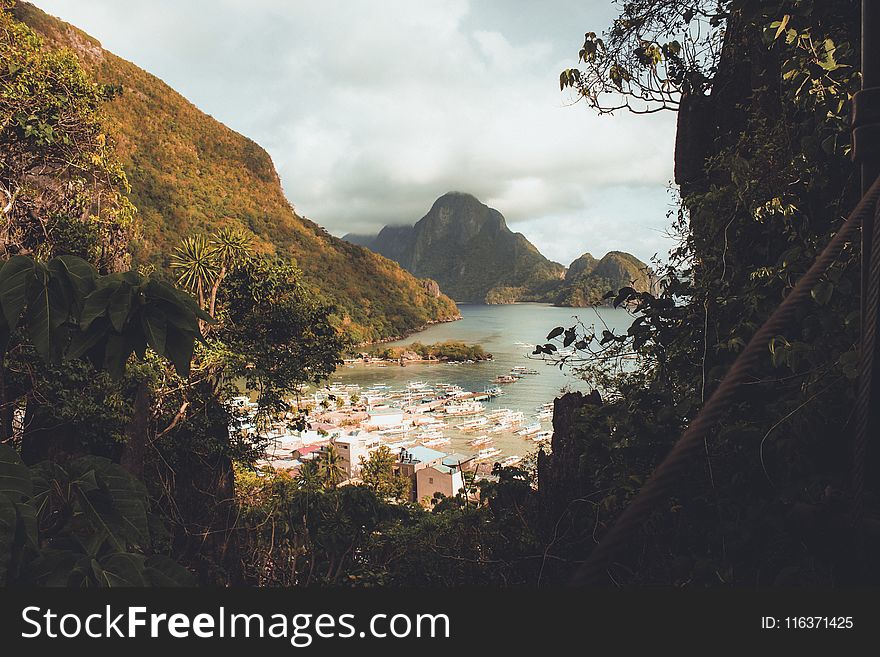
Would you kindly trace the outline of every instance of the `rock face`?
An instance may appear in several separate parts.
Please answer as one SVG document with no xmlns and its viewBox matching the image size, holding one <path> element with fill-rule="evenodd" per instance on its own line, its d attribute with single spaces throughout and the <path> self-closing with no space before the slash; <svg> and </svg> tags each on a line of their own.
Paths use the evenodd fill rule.
<svg viewBox="0 0 880 657">
<path fill-rule="evenodd" d="M 441 293 L 439 286 L 437 282 L 429 279 L 425 279 L 423 283 L 426 292 L 431 296 L 436 298 L 440 297 Z"/>
<path fill-rule="evenodd" d="M 593 270 L 594 270 L 599 261 L 598 261 L 589 253 L 585 253 L 571 263 L 565 275 L 565 280 L 568 282 L 574 282 L 581 274 L 588 273 Z"/>
<path fill-rule="evenodd" d="M 418 277 L 435 279 L 444 293 L 460 301 L 483 302 L 494 298 L 501 301 L 513 301 L 531 298 L 544 285 L 560 281 L 564 277 L 565 267 L 548 260 L 522 234 L 511 232 L 500 212 L 487 206 L 470 194 L 450 191 L 436 200 L 427 214 L 413 226 L 385 226 L 373 240 L 363 236 L 346 236 L 350 241 L 364 245 L 393 260 Z"/>
<path fill-rule="evenodd" d="M 568 393 L 554 400 L 553 433 L 551 440 L 551 453 L 546 453 L 542 448 L 538 453 L 537 465 L 539 508 L 542 528 L 546 531 L 552 530 L 562 514 L 568 512 L 573 501 L 583 497 L 585 493 L 585 479 L 581 474 L 581 460 L 586 449 L 582 438 L 583 428 L 580 424 L 580 417 L 587 406 L 601 406 L 602 402 L 599 393 L 595 391 L 587 395 L 580 392 Z"/>
<path fill-rule="evenodd" d="M 398 263 L 416 276 L 437 281 L 440 291 L 459 301 L 496 304 L 529 301 L 549 302 L 562 306 L 585 306 L 601 302 L 605 292 L 631 286 L 641 291 L 649 290 L 651 284 L 647 265 L 628 253 L 613 250 L 598 260 L 588 253 L 583 254 L 567 268 L 546 258 L 521 234 L 510 231 L 502 214 L 469 194 L 450 191 L 436 200 L 427 214 L 413 226 L 386 226 L 375 236 L 349 234 L 342 239 L 368 248 Z"/>
<path fill-rule="evenodd" d="M 648 266 L 630 254 L 618 251 L 613 251 L 606 254 L 602 259 L 597 261 L 591 254 L 585 253 L 573 262 L 566 273 L 565 282 L 558 291 L 554 303 L 560 306 L 580 307 L 600 303 L 604 294 L 609 291 L 616 291 L 626 287 L 632 287 L 638 291 L 651 291 L 653 284 Z"/>
</svg>

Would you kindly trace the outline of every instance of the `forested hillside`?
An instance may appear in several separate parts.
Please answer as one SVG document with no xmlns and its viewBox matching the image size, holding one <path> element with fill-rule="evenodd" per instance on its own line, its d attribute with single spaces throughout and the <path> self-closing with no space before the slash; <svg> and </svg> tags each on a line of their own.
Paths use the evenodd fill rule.
<svg viewBox="0 0 880 657">
<path fill-rule="evenodd" d="M 339 307 L 337 325 L 345 326 L 357 342 L 403 335 L 431 322 L 451 319 L 458 315 L 453 303 L 390 261 L 331 236 L 317 224 L 298 215 L 285 197 L 269 154 L 258 145 L 205 114 L 156 77 L 103 49 L 96 39 L 22 1 L 14 10 L 14 15 L 45 37 L 47 45 L 70 48 L 90 73 L 101 83 L 121 87 L 118 96 L 103 108 L 131 189 L 129 196 L 137 211 L 141 234 L 130 242 L 135 261 L 167 266 L 170 252 L 187 236 L 227 227 L 242 227 L 255 234 L 258 251 L 290 257 L 303 272 L 305 279 Z"/>
</svg>

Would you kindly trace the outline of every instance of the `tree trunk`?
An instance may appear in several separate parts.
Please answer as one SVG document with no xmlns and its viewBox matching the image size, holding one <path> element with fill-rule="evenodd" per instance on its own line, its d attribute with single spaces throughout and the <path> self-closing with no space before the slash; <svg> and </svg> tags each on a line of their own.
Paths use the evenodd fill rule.
<svg viewBox="0 0 880 657">
<path fill-rule="evenodd" d="M 148 383 L 144 381 L 138 384 L 133 403 L 134 408 L 132 417 L 125 429 L 126 440 L 120 461 L 121 465 L 137 478 L 143 479 L 144 473 L 144 465 L 149 438 L 151 419 L 151 392 Z"/>
</svg>

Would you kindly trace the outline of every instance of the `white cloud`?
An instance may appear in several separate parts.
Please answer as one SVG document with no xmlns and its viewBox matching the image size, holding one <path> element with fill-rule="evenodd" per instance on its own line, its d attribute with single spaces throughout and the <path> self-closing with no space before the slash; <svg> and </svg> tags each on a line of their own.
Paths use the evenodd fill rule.
<svg viewBox="0 0 880 657">
<path fill-rule="evenodd" d="M 600 255 L 609 248 L 628 250 L 645 259 L 670 247 L 661 235 L 667 209 L 665 187 L 672 175 L 674 115 L 599 117 L 558 91 L 558 71 L 573 64 L 584 31 L 606 27 L 614 10 L 610 4 L 567 0 L 500 2 L 376 0 L 222 0 L 125 0 L 35 0 L 41 8 L 75 24 L 100 39 L 107 48 L 158 75 L 208 113 L 267 147 L 278 167 L 287 194 L 298 210 L 337 234 L 374 231 L 386 223 L 411 223 L 421 217 L 439 195 L 452 189 L 471 192 L 492 205 L 550 257 L 566 263 L 584 251 Z"/>
</svg>

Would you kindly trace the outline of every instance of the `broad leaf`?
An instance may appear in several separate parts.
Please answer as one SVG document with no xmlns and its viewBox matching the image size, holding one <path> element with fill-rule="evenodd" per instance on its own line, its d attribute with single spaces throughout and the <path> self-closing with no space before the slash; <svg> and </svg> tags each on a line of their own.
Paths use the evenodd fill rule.
<svg viewBox="0 0 880 657">
<path fill-rule="evenodd" d="M 79 473 L 76 481 L 84 481 L 91 473 L 94 477 L 95 491 L 88 486 L 81 486 L 82 493 L 87 493 L 91 507 L 90 512 L 103 513 L 98 525 L 107 529 L 121 545 L 125 539 L 132 543 L 142 543 L 148 539 L 149 533 L 147 518 L 147 493 L 144 485 L 121 466 L 101 457 L 86 456 L 75 460 L 69 466 L 71 471 Z"/>
<path fill-rule="evenodd" d="M 185 568 L 171 559 L 162 555 L 152 555 L 145 560 L 144 576 L 150 586 L 161 587 L 172 587 L 195 586 L 196 582 L 192 574 Z"/>
<path fill-rule="evenodd" d="M 15 449 L 7 445 L 0 445 L 0 494 L 5 493 L 13 500 L 30 497 L 33 489 L 30 471 L 24 464 Z"/>
<path fill-rule="evenodd" d="M 160 310 L 151 307 L 147 307 L 141 316 L 143 331 L 150 346 L 159 354 L 164 354 L 165 350 L 168 320 L 165 314 Z"/>
<path fill-rule="evenodd" d="M 80 315 L 80 329 L 86 331 L 97 318 L 105 315 L 111 298 L 117 287 L 104 284 L 99 286 L 85 298 L 82 311 Z"/>
<path fill-rule="evenodd" d="M 215 323 L 215 321 L 207 312 L 202 309 L 193 297 L 179 290 L 168 284 L 155 279 L 151 279 L 144 289 L 145 293 L 149 301 L 155 299 L 164 301 L 172 306 L 184 311 L 186 316 L 194 316 L 194 320 L 201 319 L 209 323 Z M 162 309 L 168 312 L 167 308 Z M 197 321 L 195 325 L 197 328 Z"/>
<path fill-rule="evenodd" d="M 118 287 L 109 300 L 108 309 L 108 313 L 113 327 L 117 332 L 122 333 L 131 310 L 132 302 L 132 288 L 126 282 Z"/>
<path fill-rule="evenodd" d="M 113 378 L 117 379 L 122 376 L 127 361 L 132 352 L 131 346 L 127 338 L 123 336 L 112 333 L 106 336 L 106 343 L 103 367 Z"/>
<path fill-rule="evenodd" d="M 145 559 L 143 555 L 120 552 L 111 554 L 96 561 L 92 560 L 92 569 L 100 585 L 108 587 L 145 587 L 147 583 L 144 578 L 144 563 Z"/>
<path fill-rule="evenodd" d="M 34 279 L 29 296 L 26 316 L 28 336 L 40 355 L 48 362 L 57 362 L 68 335 L 67 331 L 58 330 L 70 317 L 70 310 L 75 300 L 66 295 L 62 285 L 57 279 L 51 278 L 47 269 L 45 275 Z"/>
<path fill-rule="evenodd" d="M 191 334 L 185 333 L 169 326 L 166 337 L 166 347 L 164 355 L 172 362 L 178 374 L 182 377 L 188 377 L 194 349 L 195 337 Z"/>
<path fill-rule="evenodd" d="M 17 326 L 22 311 L 26 303 L 28 284 L 34 274 L 35 264 L 32 259 L 24 256 L 14 256 L 6 261 L 0 270 L 0 304 L 2 304 L 3 315 L 10 330 L 14 330 Z"/>
<path fill-rule="evenodd" d="M 93 266 L 81 258 L 70 255 L 63 255 L 52 259 L 48 264 L 49 269 L 52 276 L 63 282 L 72 294 L 76 307 L 81 307 L 83 300 L 96 288 L 97 273 Z"/>
<path fill-rule="evenodd" d="M 98 321 L 92 322 L 87 330 L 83 331 L 74 332 L 69 344 L 66 354 L 68 358 L 79 358 L 97 346 L 107 335 L 109 328 L 109 320 L 102 318 Z"/>
<path fill-rule="evenodd" d="M 72 550 L 45 548 L 40 551 L 38 557 L 28 565 L 27 573 L 32 583 L 44 586 L 65 587 L 82 583 L 84 574 L 89 571 L 89 558 L 78 552 Z"/>
</svg>

